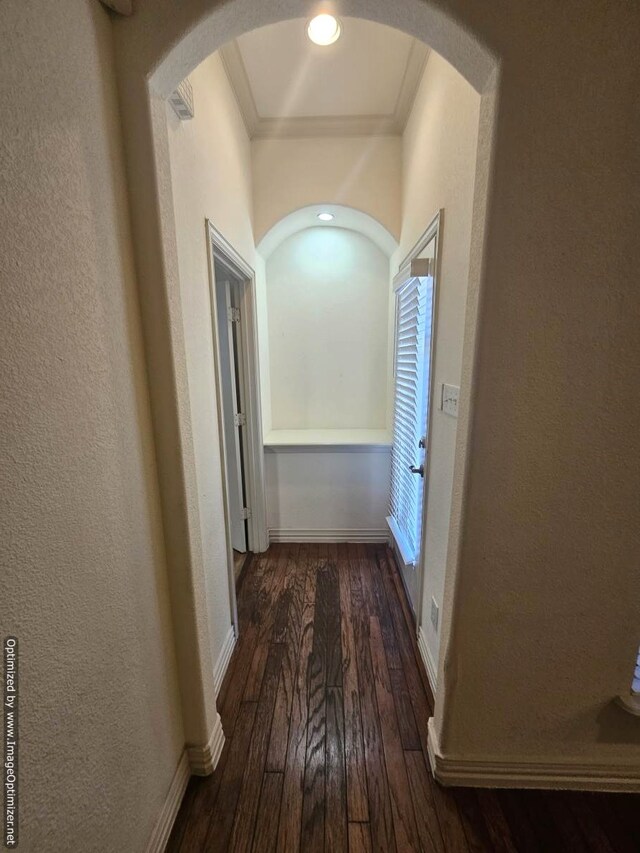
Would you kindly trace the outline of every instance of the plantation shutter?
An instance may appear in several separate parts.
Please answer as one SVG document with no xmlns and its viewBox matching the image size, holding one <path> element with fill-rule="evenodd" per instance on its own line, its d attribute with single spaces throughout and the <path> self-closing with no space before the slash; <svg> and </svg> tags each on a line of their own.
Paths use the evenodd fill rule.
<svg viewBox="0 0 640 853">
<path fill-rule="evenodd" d="M 635 695 L 640 695 L 640 648 L 637 653 L 636 664 L 634 671 L 634 674 L 632 682 L 632 693 Z"/>
<path fill-rule="evenodd" d="M 418 444 L 425 434 L 427 422 L 433 303 L 433 274 L 427 258 L 414 262 L 410 275 L 396 290 L 396 333 L 394 367 L 395 381 L 393 438 L 389 524 L 406 564 L 415 563 L 420 550 L 424 481 L 422 477 L 411 472 L 411 466 L 418 465 L 424 454 Z M 429 274 L 412 274 L 417 271 Z"/>
</svg>

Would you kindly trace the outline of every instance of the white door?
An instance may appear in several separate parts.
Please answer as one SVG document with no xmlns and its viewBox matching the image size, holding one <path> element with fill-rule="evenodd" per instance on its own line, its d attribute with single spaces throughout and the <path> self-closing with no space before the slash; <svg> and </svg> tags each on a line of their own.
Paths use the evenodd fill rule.
<svg viewBox="0 0 640 853">
<path fill-rule="evenodd" d="M 402 576 L 414 613 L 418 613 L 421 588 L 421 548 L 424 513 L 425 486 L 428 469 L 428 437 L 430 402 L 432 395 L 432 344 L 434 313 L 434 257 L 424 257 L 413 261 L 405 276 L 396 285 L 396 331 L 394 369 L 395 388 L 394 395 L 394 435 L 393 440 L 389 523 L 399 552 Z M 427 246 L 423 254 L 432 255 L 436 243 Z"/>
<path fill-rule="evenodd" d="M 239 289 L 242 285 L 232 279 L 222 266 L 216 262 L 215 267 L 219 345 L 225 457 L 224 463 L 227 486 L 231 537 L 233 550 L 246 553 L 247 545 L 246 498 L 244 468 L 242 431 L 245 427 L 244 392 L 242 381 L 241 349 L 239 297 Z"/>
</svg>

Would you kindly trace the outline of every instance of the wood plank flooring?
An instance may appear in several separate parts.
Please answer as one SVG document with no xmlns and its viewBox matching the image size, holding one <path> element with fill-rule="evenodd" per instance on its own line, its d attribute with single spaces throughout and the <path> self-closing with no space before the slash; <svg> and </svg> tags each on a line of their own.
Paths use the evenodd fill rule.
<svg viewBox="0 0 640 853">
<path fill-rule="evenodd" d="M 427 723 L 433 700 L 417 652 L 406 599 L 391 553 L 384 546 L 354 545 L 279 545 L 251 559 L 244 568 L 238 598 L 240 636 L 218 701 L 227 743 L 213 776 L 191 779 L 167 848 L 170 853 L 205 851 L 348 851 L 352 853 L 422 851 L 437 853 L 591 851 L 637 853 L 640 849 L 640 801 L 632 795 L 559 792 L 446 789 L 435 783 L 427 765 Z"/>
</svg>

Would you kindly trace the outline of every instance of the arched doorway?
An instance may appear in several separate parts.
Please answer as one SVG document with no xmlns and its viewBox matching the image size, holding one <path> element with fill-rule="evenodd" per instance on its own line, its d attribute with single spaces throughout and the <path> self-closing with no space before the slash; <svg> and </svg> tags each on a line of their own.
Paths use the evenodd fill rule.
<svg viewBox="0 0 640 853">
<path fill-rule="evenodd" d="M 164 98 L 200 61 L 238 33 L 287 18 L 308 16 L 315 7 L 300 0 L 289 0 L 276 10 L 247 0 L 237 0 L 225 5 L 198 3 L 183 4 L 167 18 L 144 9 L 132 19 L 117 23 L 117 51 L 134 229 L 137 243 L 138 267 L 163 506 L 186 739 L 193 748 L 204 750 L 206 767 L 213 730 L 219 728 L 211 679 L 213 667 L 208 641 L 205 571 L 202 556 L 200 521 L 194 508 L 196 491 L 195 461 L 188 412 L 188 384 L 183 355 L 184 337 L 178 288 L 174 214 L 171 195 Z M 357 0 L 340 5 L 340 14 L 362 17 L 402 29 L 425 41 L 450 61 L 483 96 L 483 118 L 479 143 L 473 241 L 479 253 L 474 267 L 467 310 L 466 365 L 461 397 L 466 412 L 470 407 L 481 248 L 483 240 L 497 75 L 497 62 L 482 44 L 434 4 L 411 0 L 389 7 Z M 459 425 L 457 478 L 452 518 L 461 513 L 470 416 Z M 456 571 L 449 571 L 447 585 L 453 591 Z M 446 654 L 447 642 L 443 633 L 441 662 Z M 455 520 L 451 529 L 458 532 L 460 525 Z"/>
</svg>

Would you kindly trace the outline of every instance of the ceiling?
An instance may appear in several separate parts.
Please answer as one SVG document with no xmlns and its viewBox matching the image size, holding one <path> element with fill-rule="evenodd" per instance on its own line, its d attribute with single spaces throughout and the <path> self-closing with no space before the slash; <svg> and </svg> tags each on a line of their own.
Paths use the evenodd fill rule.
<svg viewBox="0 0 640 853">
<path fill-rule="evenodd" d="M 295 19 L 254 30 L 225 45 L 220 52 L 250 137 L 382 134 L 402 134 L 429 51 L 423 43 L 393 28 L 356 18 L 342 18 L 342 35 L 333 45 L 322 47 L 313 44 L 306 36 L 306 19 Z"/>
</svg>

